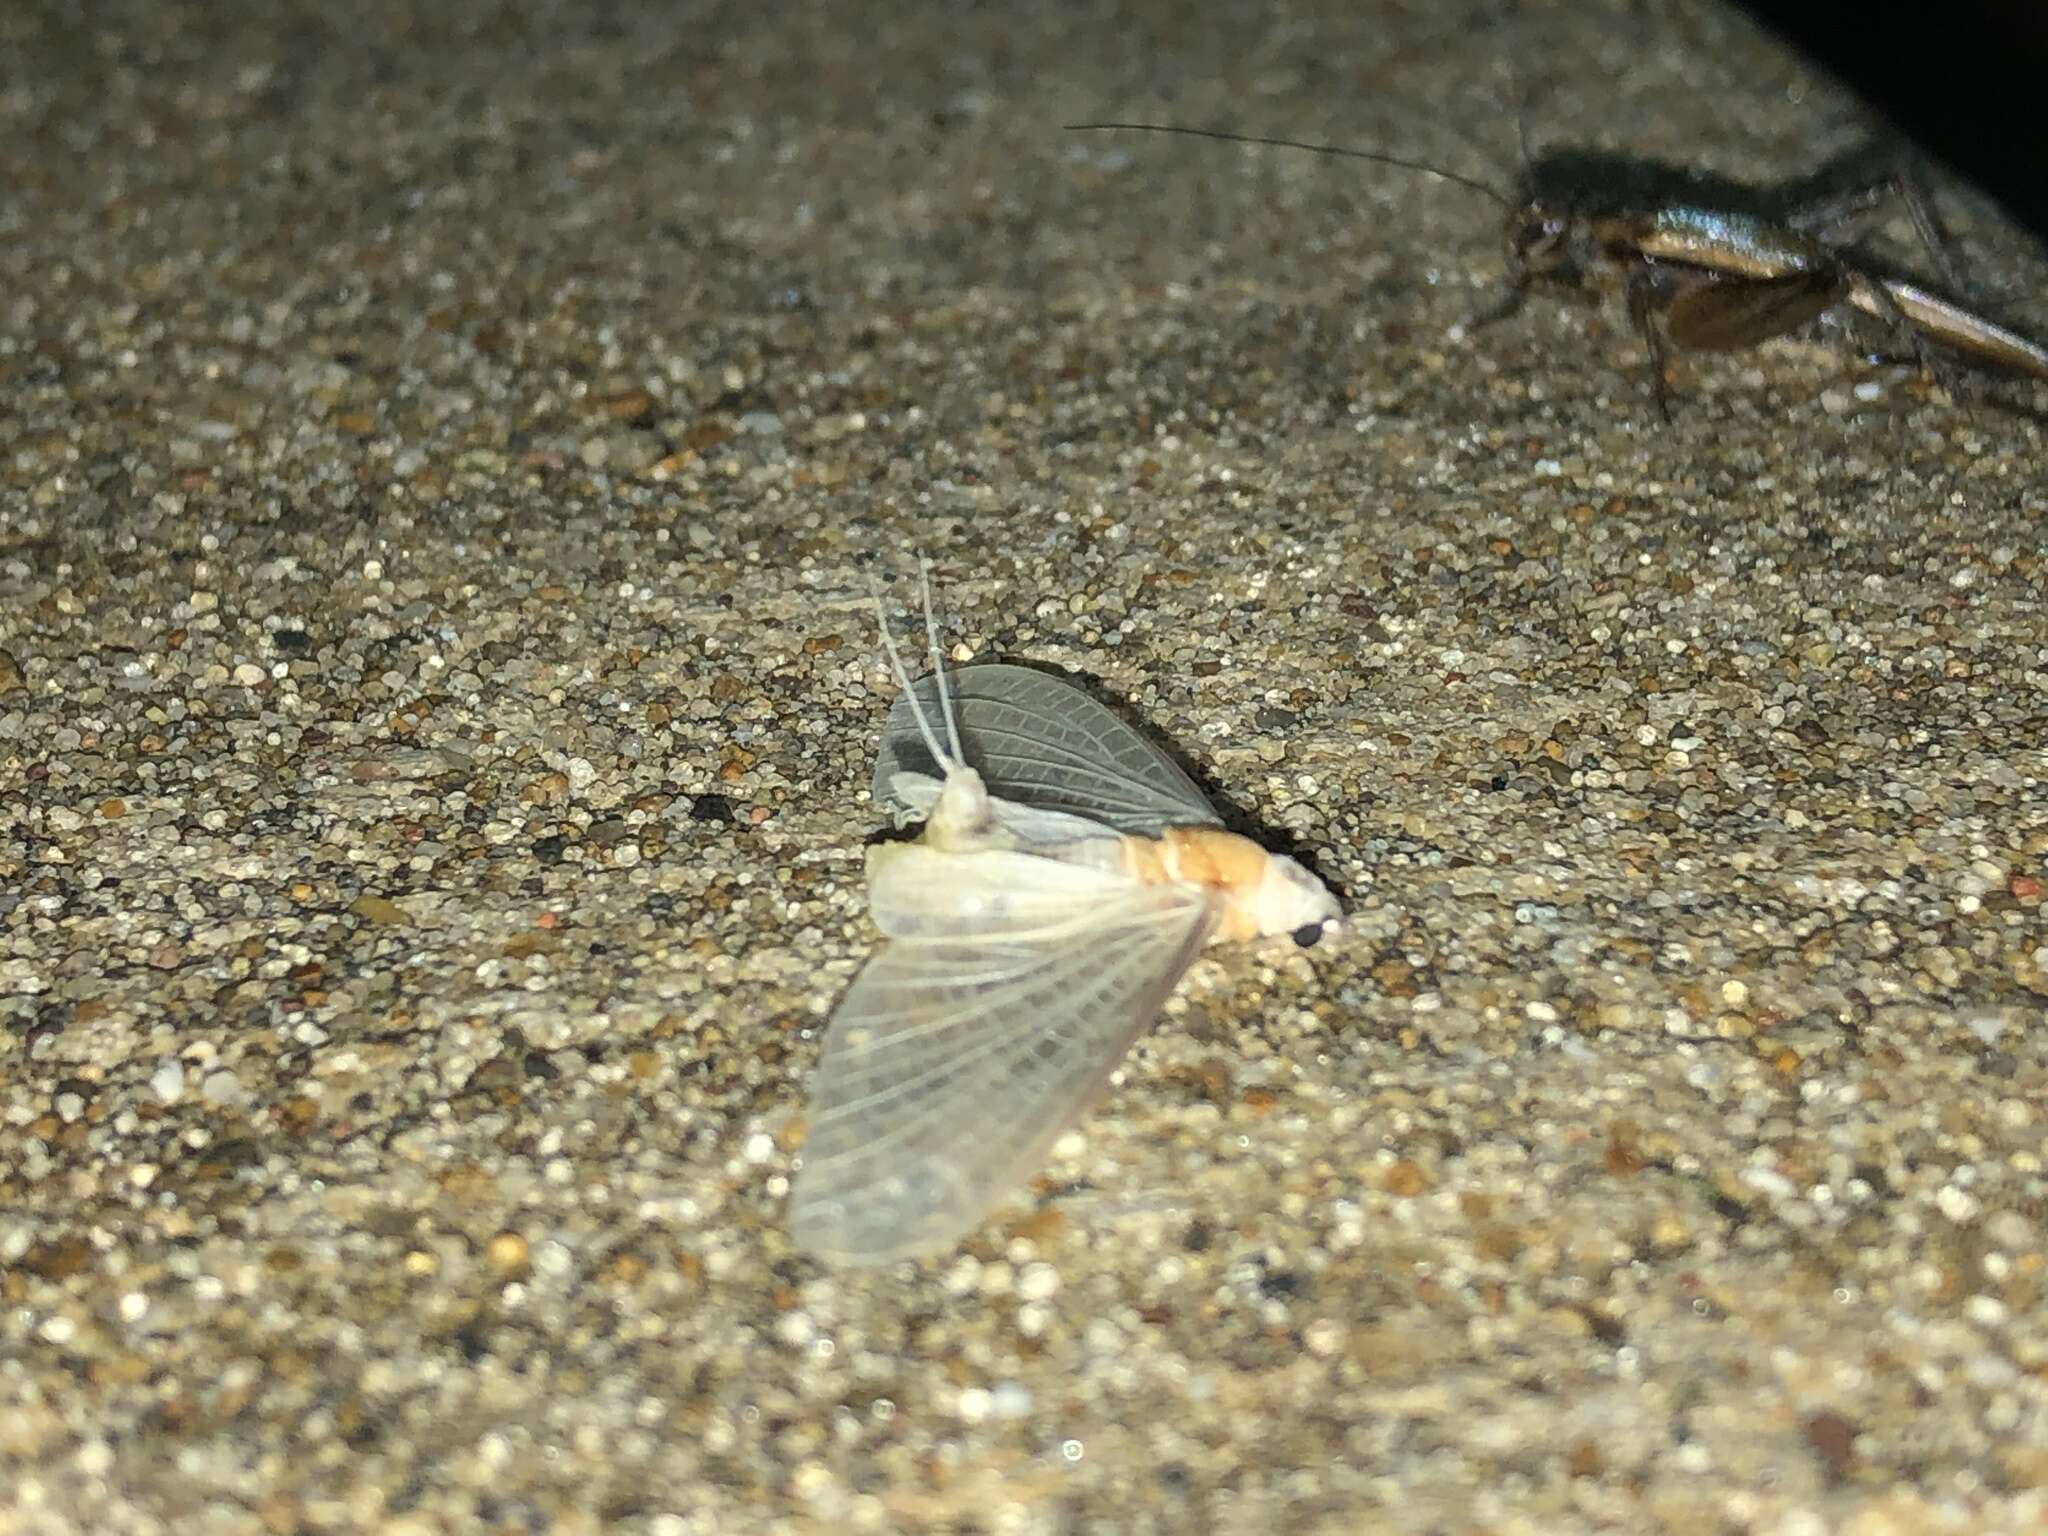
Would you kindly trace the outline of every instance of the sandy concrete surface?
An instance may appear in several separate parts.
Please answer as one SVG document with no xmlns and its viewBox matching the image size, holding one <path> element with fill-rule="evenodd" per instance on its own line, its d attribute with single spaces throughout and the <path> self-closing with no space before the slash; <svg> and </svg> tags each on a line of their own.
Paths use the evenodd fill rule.
<svg viewBox="0 0 2048 1536">
<path fill-rule="evenodd" d="M 0 1528 L 11 1532 L 1518 1532 L 1905 1533 L 2039 1530 L 2048 1519 L 2048 920 L 2048 636 L 2043 427 L 1823 334 L 1675 364 L 1676 420 L 1656 422 L 1621 308 L 1547 302 L 1465 338 L 1500 274 L 1499 211 L 1458 186 L 1304 156 L 1058 130 L 1112 112 L 1386 145 L 1512 179 L 1518 89 L 1535 145 L 1638 152 L 1752 181 L 1803 175 L 1864 138 L 1852 105 L 1738 20 L 1707 5 L 891 5 L 25 4 L 0 13 Z M 1338 940 L 1213 950 L 1025 1200 L 941 1260 L 838 1275 L 794 1254 L 782 1218 L 820 1026 L 873 940 L 860 879 L 868 768 L 889 699 L 861 572 L 932 556 L 959 650 L 1065 668 L 1187 757 L 1241 825 L 1312 860 L 1351 911 Z M 2042 259 L 1963 187 L 1936 185 L 1975 282 L 2040 333 Z"/>
</svg>

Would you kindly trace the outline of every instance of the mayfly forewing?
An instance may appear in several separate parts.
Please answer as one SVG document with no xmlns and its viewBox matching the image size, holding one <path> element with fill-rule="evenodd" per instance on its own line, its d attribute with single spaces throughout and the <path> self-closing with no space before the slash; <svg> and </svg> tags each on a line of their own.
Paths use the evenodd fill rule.
<svg viewBox="0 0 2048 1536">
<path fill-rule="evenodd" d="M 1665 326 L 1673 343 L 1689 350 L 1738 350 L 1798 330 L 1817 318 L 1841 298 L 1842 284 L 1835 270 L 1794 273 L 1780 278 L 1699 279 L 1680 288 L 1665 311 Z"/>
<path fill-rule="evenodd" d="M 970 937 L 892 943 L 869 962 L 829 1025 L 790 1216 L 792 1235 L 805 1251 L 842 1263 L 877 1262 L 940 1248 L 966 1232 L 1035 1168 L 1065 1125 L 1086 1107 L 1170 993 L 1215 926 L 1215 899 L 1185 886 L 1132 887 L 1121 905 L 1102 909 L 1098 922 L 1052 936 L 1020 937 L 994 931 Z"/>
<path fill-rule="evenodd" d="M 1168 825 L 1219 825 L 1220 820 L 1202 792 L 1170 756 L 1090 695 L 1054 675 L 998 662 L 951 672 L 949 679 L 967 760 L 981 772 L 991 795 L 1031 808 L 1086 818 L 1121 831 L 1151 834 Z M 937 696 L 932 678 L 925 678 L 890 710 L 873 779 L 877 803 L 901 804 L 893 786 L 897 774 L 933 773 L 930 750 L 916 729 L 917 712 Z"/>
</svg>

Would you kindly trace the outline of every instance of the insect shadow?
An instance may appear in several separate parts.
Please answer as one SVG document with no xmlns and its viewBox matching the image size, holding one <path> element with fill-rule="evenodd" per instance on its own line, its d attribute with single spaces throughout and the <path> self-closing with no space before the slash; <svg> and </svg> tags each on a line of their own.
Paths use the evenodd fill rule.
<svg viewBox="0 0 2048 1536">
<path fill-rule="evenodd" d="M 1831 315 L 1877 327 L 1908 347 L 1925 372 L 1958 393 L 1955 365 L 2048 380 L 2048 347 L 2005 325 L 1960 296 L 1965 285 L 1927 195 L 1897 155 L 1875 144 L 1851 152 L 1804 178 L 1768 189 L 1641 156 L 1566 148 L 1531 157 L 1515 190 L 1421 160 L 1375 151 L 1181 125 L 1110 121 L 1067 125 L 1074 131 L 1148 132 L 1266 145 L 1379 164 L 1432 176 L 1486 197 L 1500 207 L 1507 283 L 1499 300 L 1460 328 L 1467 333 L 1510 316 L 1536 291 L 1596 302 L 1618 287 L 1646 354 L 1650 396 L 1661 417 L 1671 419 L 1666 350 L 1732 351 L 1796 333 Z M 1881 261 L 1855 243 L 1879 212 L 1902 206 L 1942 278 L 1939 288 Z"/>
</svg>

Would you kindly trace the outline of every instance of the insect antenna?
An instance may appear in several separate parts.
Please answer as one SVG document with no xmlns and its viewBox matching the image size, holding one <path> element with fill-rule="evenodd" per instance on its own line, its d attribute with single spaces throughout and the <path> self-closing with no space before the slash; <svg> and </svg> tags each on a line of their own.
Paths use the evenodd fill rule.
<svg viewBox="0 0 2048 1536">
<path fill-rule="evenodd" d="M 930 559 L 920 556 L 920 583 L 928 643 L 932 656 L 933 672 L 941 709 L 955 761 L 964 763 L 964 753 L 945 674 L 945 662 L 935 617 L 930 575 L 931 565 Z"/>
<path fill-rule="evenodd" d="M 888 612 L 879 586 L 870 573 L 870 583 L 883 649 L 893 677 L 903 697 L 908 701 L 920 735 L 942 773 L 949 772 L 962 761 L 957 755 L 957 732 L 953 734 L 956 754 L 950 757 L 939 740 L 926 716 L 891 632 Z M 945 698 L 943 676 L 938 681 L 941 699 Z M 927 588 L 927 611 L 929 615 L 929 597 Z"/>
<path fill-rule="evenodd" d="M 1534 162 L 1528 124 L 1528 114 L 1532 98 L 1531 90 L 1517 68 L 1512 57 L 1505 57 L 1503 61 L 1514 103 L 1514 116 L 1522 184 L 1533 189 L 1534 179 Z"/>
<path fill-rule="evenodd" d="M 1068 131 L 1124 131 L 1182 135 L 1237 143 L 1296 149 L 1327 156 L 1357 159 L 1429 175 L 1482 194 L 1504 208 L 1512 206 L 1513 200 L 1501 189 L 1485 181 L 1431 163 L 1387 153 L 1285 138 L 1243 134 L 1229 131 L 1180 125 L 1108 121 L 1064 125 Z"/>
</svg>

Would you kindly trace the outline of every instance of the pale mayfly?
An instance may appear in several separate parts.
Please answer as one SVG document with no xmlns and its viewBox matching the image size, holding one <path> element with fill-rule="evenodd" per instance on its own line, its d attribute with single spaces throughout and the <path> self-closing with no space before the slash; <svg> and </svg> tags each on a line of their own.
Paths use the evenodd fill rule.
<svg viewBox="0 0 2048 1536">
<path fill-rule="evenodd" d="M 956 672 L 948 688 L 926 576 L 925 619 L 935 670 L 913 687 L 881 613 L 884 647 L 900 693 L 884 727 L 872 792 L 900 828 L 922 820 L 917 838 L 872 846 L 866 863 L 872 918 L 889 942 L 864 967 L 827 1026 L 788 1221 L 801 1249 L 837 1263 L 869 1263 L 929 1252 L 957 1241 L 1039 1166 L 1062 1130 L 1091 1103 L 1207 943 L 1292 933 L 1305 946 L 1333 929 L 1341 913 L 1335 897 L 1300 864 L 1225 829 L 1208 800 L 1171 758 L 1077 686 L 1024 666 L 981 663 Z"/>
</svg>

